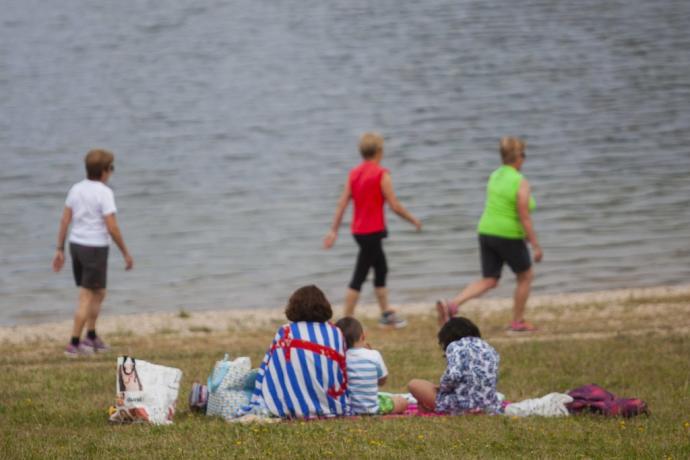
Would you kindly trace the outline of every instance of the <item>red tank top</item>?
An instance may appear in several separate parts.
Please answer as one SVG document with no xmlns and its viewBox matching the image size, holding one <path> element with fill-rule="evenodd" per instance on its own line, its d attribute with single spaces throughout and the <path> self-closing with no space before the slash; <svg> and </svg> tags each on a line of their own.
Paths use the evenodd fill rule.
<svg viewBox="0 0 690 460">
<path fill-rule="evenodd" d="M 384 173 L 389 171 L 373 161 L 365 161 L 350 171 L 349 180 L 351 192 L 354 204 L 354 215 L 351 227 L 353 234 L 369 234 L 383 231 L 386 229 L 383 205 L 384 205 L 384 198 L 381 186 L 381 181 Z"/>
</svg>

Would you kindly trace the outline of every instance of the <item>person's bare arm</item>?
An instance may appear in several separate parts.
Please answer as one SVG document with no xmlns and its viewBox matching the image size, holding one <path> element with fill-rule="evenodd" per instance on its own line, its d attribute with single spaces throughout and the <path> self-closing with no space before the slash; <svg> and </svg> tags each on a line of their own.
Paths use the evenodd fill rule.
<svg viewBox="0 0 690 460">
<path fill-rule="evenodd" d="M 337 204 L 336 210 L 330 230 L 325 236 L 323 240 L 323 247 L 327 249 L 331 248 L 334 244 L 337 238 L 337 234 L 345 211 L 350 201 L 351 195 L 349 180 L 347 180 L 344 187 Z"/>
<path fill-rule="evenodd" d="M 55 254 L 52 263 L 53 271 L 58 272 L 63 268 L 65 259 L 64 253 L 67 231 L 72 219 L 72 209 L 66 206 L 65 206 L 60 220 Z"/>
<path fill-rule="evenodd" d="M 133 259 L 129 253 L 121 233 L 116 217 L 114 213 L 104 216 L 106 226 L 108 231 L 116 244 L 120 250 L 125 260 L 125 269 L 129 270 L 133 268 Z"/>
<path fill-rule="evenodd" d="M 526 179 L 522 179 L 518 190 L 517 201 L 518 215 L 526 234 L 526 238 L 532 247 L 535 262 L 539 262 L 542 260 L 543 254 L 542 250 L 538 242 L 529 211 L 530 189 L 529 183 Z"/>
<path fill-rule="evenodd" d="M 417 231 L 421 231 L 422 223 L 407 210 L 398 200 L 395 194 L 391 177 L 389 173 L 384 173 L 382 179 L 381 184 L 383 195 L 390 207 L 395 213 L 415 226 Z"/>
</svg>

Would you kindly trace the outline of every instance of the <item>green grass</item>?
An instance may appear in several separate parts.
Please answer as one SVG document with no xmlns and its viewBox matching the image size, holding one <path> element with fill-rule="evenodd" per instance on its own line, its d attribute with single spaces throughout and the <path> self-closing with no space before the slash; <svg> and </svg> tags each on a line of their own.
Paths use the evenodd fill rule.
<svg viewBox="0 0 690 460">
<path fill-rule="evenodd" d="M 563 330 L 562 318 L 540 321 L 546 340 L 511 340 L 500 331 L 508 313 L 501 312 L 478 319 L 479 325 L 501 355 L 499 389 L 513 401 L 596 382 L 618 395 L 644 398 L 653 415 L 627 419 L 581 416 L 557 419 L 474 416 L 426 418 L 363 418 L 271 424 L 240 425 L 188 412 L 186 397 L 193 381 L 205 379 L 214 362 L 228 351 L 232 356 L 247 355 L 258 363 L 275 330 L 266 328 L 223 333 L 201 331 L 192 338 L 181 338 L 166 330 L 148 337 L 123 335 L 110 337 L 115 349 L 149 361 L 181 368 L 184 374 L 174 425 L 163 427 L 137 425 L 117 426 L 107 424 L 107 409 L 115 400 L 115 353 L 74 361 L 63 357 L 57 344 L 6 345 L 0 359 L 0 458 L 351 458 L 659 458 L 690 459 L 690 338 L 687 333 L 658 331 L 616 334 L 581 341 Z M 414 377 L 437 380 L 444 368 L 443 356 L 434 339 L 435 327 L 431 317 L 411 317 L 409 328 L 399 331 L 380 331 L 368 320 L 368 341 L 382 352 L 390 372 L 386 391 L 405 391 L 405 383 Z M 603 329 L 598 319 L 588 324 L 590 330 Z M 679 318 L 668 317 L 669 325 Z"/>
<path fill-rule="evenodd" d="M 652 296 L 632 296 L 624 301 L 624 304 L 631 305 L 651 304 L 660 303 L 679 303 L 687 305 L 690 304 L 690 295 L 684 294 L 668 294 L 670 295 Z"/>
</svg>

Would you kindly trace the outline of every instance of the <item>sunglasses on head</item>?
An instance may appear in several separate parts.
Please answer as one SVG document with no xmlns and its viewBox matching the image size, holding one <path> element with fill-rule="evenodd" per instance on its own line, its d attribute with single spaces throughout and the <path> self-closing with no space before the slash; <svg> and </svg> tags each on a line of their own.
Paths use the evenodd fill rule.
<svg viewBox="0 0 690 460">
<path fill-rule="evenodd" d="M 108 171 L 113 172 L 115 169 L 115 167 L 113 164 L 109 165 L 108 170 Z"/>
</svg>

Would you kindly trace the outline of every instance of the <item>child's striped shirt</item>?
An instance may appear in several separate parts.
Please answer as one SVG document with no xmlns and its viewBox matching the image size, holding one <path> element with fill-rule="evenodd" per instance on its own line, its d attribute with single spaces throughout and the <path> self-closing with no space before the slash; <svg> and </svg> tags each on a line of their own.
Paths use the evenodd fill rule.
<svg viewBox="0 0 690 460">
<path fill-rule="evenodd" d="M 378 380 L 387 376 L 388 372 L 382 357 L 378 351 L 365 348 L 354 348 L 347 351 L 346 355 L 347 371 L 348 376 L 351 407 L 353 414 L 376 414 L 378 411 Z"/>
</svg>

